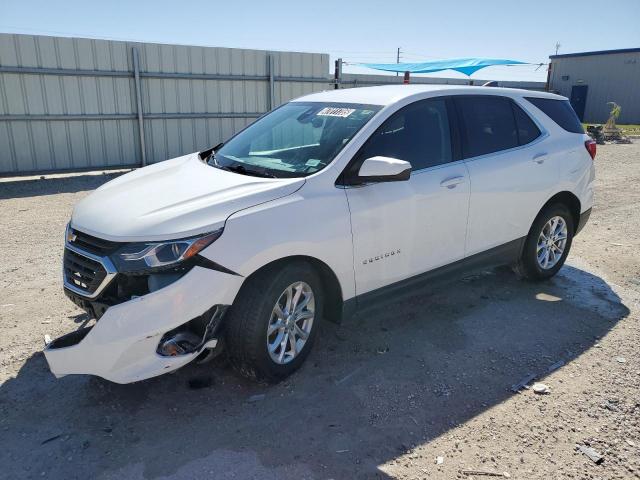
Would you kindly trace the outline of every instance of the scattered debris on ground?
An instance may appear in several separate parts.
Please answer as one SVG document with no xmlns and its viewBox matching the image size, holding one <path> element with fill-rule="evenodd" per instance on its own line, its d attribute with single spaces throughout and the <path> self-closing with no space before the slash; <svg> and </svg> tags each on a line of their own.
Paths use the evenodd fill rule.
<svg viewBox="0 0 640 480">
<path fill-rule="evenodd" d="M 536 383 L 531 386 L 533 392 L 537 394 L 549 394 L 550 390 L 549 386 L 543 383 Z"/>
<path fill-rule="evenodd" d="M 507 472 L 495 472 L 479 470 L 462 470 L 461 473 L 468 476 L 483 476 L 498 477 L 509 478 L 512 476 Z"/>
<path fill-rule="evenodd" d="M 518 382 L 511 387 L 511 391 L 517 393 L 528 386 L 531 382 L 537 378 L 537 375 L 533 374 L 528 374 L 528 375 Z"/>
<path fill-rule="evenodd" d="M 53 436 L 46 439 L 41 442 L 41 445 L 44 445 L 60 438 L 64 435 L 60 434 L 59 434 L 54 436 Z"/>
<path fill-rule="evenodd" d="M 632 142 L 631 138 L 623 133 L 621 129 L 616 127 L 608 128 L 604 125 L 588 125 L 586 133 L 600 145 L 604 145 L 608 143 L 615 144 L 631 144 Z"/>
<path fill-rule="evenodd" d="M 548 368 L 547 373 L 551 373 L 565 365 L 565 363 L 563 360 L 559 360 L 561 361 L 558 361 L 553 364 Z"/>
<path fill-rule="evenodd" d="M 576 449 L 585 455 L 595 463 L 598 464 L 603 463 L 604 457 L 598 453 L 595 449 L 584 445 L 576 445 Z"/>
</svg>

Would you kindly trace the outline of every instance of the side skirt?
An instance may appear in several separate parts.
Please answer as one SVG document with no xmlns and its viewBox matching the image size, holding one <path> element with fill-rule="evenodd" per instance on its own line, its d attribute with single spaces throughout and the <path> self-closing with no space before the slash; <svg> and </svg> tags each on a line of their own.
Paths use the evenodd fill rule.
<svg viewBox="0 0 640 480">
<path fill-rule="evenodd" d="M 392 284 L 357 296 L 345 301 L 343 307 L 343 319 L 346 320 L 365 307 L 369 308 L 374 305 L 378 305 L 414 294 L 423 289 L 451 282 L 460 278 L 465 274 L 488 268 L 515 263 L 521 255 L 526 238 L 525 236 L 502 245 L 429 271 Z"/>
</svg>

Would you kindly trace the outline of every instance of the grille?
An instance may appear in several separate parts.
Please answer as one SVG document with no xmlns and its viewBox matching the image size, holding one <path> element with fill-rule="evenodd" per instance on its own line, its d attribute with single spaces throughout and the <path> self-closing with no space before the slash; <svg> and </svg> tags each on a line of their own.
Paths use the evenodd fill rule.
<svg viewBox="0 0 640 480">
<path fill-rule="evenodd" d="M 94 293 L 104 280 L 107 274 L 102 264 L 70 250 L 66 248 L 64 252 L 63 267 L 66 281 L 82 291 L 90 295 Z"/>
<path fill-rule="evenodd" d="M 106 256 L 114 252 L 120 244 L 116 242 L 106 240 L 91 236 L 76 229 L 72 229 L 72 233 L 76 238 L 70 243 L 79 248 L 93 254 L 100 256 Z"/>
</svg>

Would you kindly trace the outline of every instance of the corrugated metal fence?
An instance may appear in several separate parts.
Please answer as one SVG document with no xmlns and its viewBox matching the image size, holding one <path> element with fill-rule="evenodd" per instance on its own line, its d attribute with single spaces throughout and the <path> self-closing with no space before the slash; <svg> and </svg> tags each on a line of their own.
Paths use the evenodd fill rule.
<svg viewBox="0 0 640 480">
<path fill-rule="evenodd" d="M 0 34 L 0 173 L 18 173 L 126 166 L 157 162 L 219 143 L 270 109 L 297 96 L 328 88 L 329 55 L 323 54 L 299 53 L 171 45 L 26 35 Z"/>
<path fill-rule="evenodd" d="M 34 172 L 91 169 L 145 165 L 206 148 L 220 143 L 267 111 L 293 98 L 309 93 L 335 87 L 335 79 L 329 76 L 329 58 L 327 54 L 285 52 L 171 45 L 0 33 L 0 174 L 22 174 Z M 402 76 L 345 74 L 338 78 L 340 88 L 402 83 Z M 414 77 L 410 83 L 443 83 L 467 85 L 468 80 Z M 545 84 L 538 82 L 500 82 L 500 85 L 543 90 Z"/>
</svg>

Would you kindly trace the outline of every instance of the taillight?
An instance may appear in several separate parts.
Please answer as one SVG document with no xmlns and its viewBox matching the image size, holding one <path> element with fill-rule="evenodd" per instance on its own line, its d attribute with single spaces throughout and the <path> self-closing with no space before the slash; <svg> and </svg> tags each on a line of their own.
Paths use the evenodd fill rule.
<svg viewBox="0 0 640 480">
<path fill-rule="evenodd" d="M 585 141 L 585 147 L 587 150 L 593 161 L 595 159 L 596 153 L 596 141 L 592 139 L 590 139 Z"/>
</svg>

